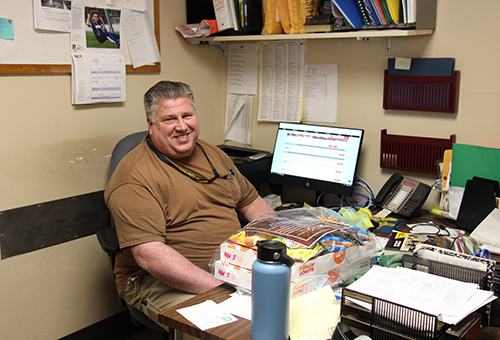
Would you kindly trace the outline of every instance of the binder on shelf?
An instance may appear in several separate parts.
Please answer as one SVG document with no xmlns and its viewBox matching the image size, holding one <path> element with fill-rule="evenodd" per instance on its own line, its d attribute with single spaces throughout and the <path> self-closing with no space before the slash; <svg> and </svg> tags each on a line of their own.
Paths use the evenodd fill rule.
<svg viewBox="0 0 500 340">
<path fill-rule="evenodd" d="M 388 24 L 393 24 L 395 23 L 390 14 L 386 0 L 378 0 L 376 1 L 380 1 L 382 9 L 383 12 L 385 17 Z"/>
<path fill-rule="evenodd" d="M 366 2 L 369 6 L 364 6 L 365 10 L 371 11 L 373 17 L 378 19 L 379 25 L 364 24 L 361 13 L 358 7 L 358 0 L 332 0 L 345 17 L 352 27 L 346 26 L 334 27 L 335 31 L 363 30 L 380 29 L 435 29 L 436 21 L 436 0 L 398 0 L 371 0 L 361 1 L 361 3 Z M 352 18 L 358 18 L 354 19 L 356 24 L 351 23 Z M 353 7 L 359 13 L 353 13 Z M 348 12 L 350 16 L 345 13 Z"/>
<path fill-rule="evenodd" d="M 356 0 L 332 0 L 336 6 L 343 15 L 344 17 L 349 23 L 353 28 L 361 28 L 364 24 L 360 12 L 358 8 Z"/>
<path fill-rule="evenodd" d="M 258 0 L 244 0 L 243 2 L 245 17 L 246 17 L 244 30 L 249 34 L 261 34 L 262 29 L 263 25 L 262 12 L 262 1 Z"/>
<path fill-rule="evenodd" d="M 382 6 L 381 0 L 372 0 L 373 4 L 378 15 L 380 20 L 381 24 L 384 25 L 388 24 L 388 22 L 384 12 Z"/>
<path fill-rule="evenodd" d="M 395 23 L 399 23 L 400 21 L 399 15 L 400 9 L 400 0 L 386 0 L 388 6 L 389 12 L 392 18 Z"/>
<path fill-rule="evenodd" d="M 380 25 L 381 23 L 374 6 L 372 0 L 363 0 L 367 9 L 374 21 L 374 24 L 372 25 Z"/>
<path fill-rule="evenodd" d="M 216 19 L 214 11 L 214 6 L 212 0 L 186 0 L 186 4 L 187 24 L 200 24 L 204 20 L 214 20 Z"/>
<path fill-rule="evenodd" d="M 415 23 L 417 19 L 417 10 L 416 6 L 418 1 L 421 1 L 419 0 L 404 0 L 402 1 L 406 2 L 406 13 L 407 23 Z"/>
<path fill-rule="evenodd" d="M 234 26 L 231 9 L 230 3 L 233 0 L 213 0 L 214 10 L 218 28 L 219 32 L 225 30 L 229 29 L 234 28 Z"/>
<path fill-rule="evenodd" d="M 237 32 L 240 28 L 241 27 L 238 19 L 237 8 L 237 0 L 228 0 L 229 7 L 230 11 L 231 20 L 233 25 L 233 29 Z"/>
</svg>

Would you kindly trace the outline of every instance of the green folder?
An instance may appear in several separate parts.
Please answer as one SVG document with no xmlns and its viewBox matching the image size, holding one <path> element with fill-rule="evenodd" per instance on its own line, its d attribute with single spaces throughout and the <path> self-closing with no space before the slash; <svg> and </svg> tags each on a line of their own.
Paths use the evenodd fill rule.
<svg viewBox="0 0 500 340">
<path fill-rule="evenodd" d="M 471 179 L 475 176 L 498 181 L 500 182 L 500 149 L 455 143 L 453 146 L 452 161 L 450 181 L 450 186 L 460 187 L 465 188 L 467 180 Z"/>
</svg>

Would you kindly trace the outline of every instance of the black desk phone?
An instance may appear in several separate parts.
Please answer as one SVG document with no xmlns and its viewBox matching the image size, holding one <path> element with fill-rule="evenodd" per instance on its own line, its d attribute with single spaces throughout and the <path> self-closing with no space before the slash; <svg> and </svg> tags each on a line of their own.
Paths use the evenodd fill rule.
<svg viewBox="0 0 500 340">
<path fill-rule="evenodd" d="M 417 213 L 426 200 L 431 190 L 430 186 L 412 179 L 406 178 L 398 173 L 394 173 L 380 190 L 375 199 L 375 206 L 386 209 L 404 217 L 410 217 Z"/>
</svg>

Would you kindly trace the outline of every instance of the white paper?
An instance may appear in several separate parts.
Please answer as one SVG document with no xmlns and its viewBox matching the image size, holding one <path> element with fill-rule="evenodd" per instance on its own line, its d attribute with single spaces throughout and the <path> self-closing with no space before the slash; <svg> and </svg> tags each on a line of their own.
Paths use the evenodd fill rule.
<svg viewBox="0 0 500 340">
<path fill-rule="evenodd" d="M 208 300 L 204 302 L 196 305 L 176 310 L 178 312 L 200 329 L 204 330 L 216 327 L 232 322 L 239 320 L 229 313 L 222 307 L 211 300 Z"/>
<path fill-rule="evenodd" d="M 110 6 L 133 10 L 138 11 L 144 12 L 146 9 L 146 1 L 144 0 L 106 0 L 106 4 Z"/>
<path fill-rule="evenodd" d="M 128 10 L 123 10 L 124 25 L 123 25 L 128 47 L 132 62 L 134 68 L 149 64 L 153 64 L 161 61 L 161 59 L 157 43 L 155 38 L 154 31 L 148 12 L 140 12 Z"/>
<path fill-rule="evenodd" d="M 248 94 L 255 95 L 257 94 L 258 78 L 258 44 L 254 43 L 239 43 L 237 44 L 228 44 L 227 51 L 228 60 L 227 79 L 227 93 L 240 94 Z"/>
<path fill-rule="evenodd" d="M 64 32 L 70 32 L 71 24 L 71 2 L 61 1 L 49 1 L 33 0 L 34 22 L 34 28 L 39 29 L 50 30 Z"/>
<path fill-rule="evenodd" d="M 303 102 L 303 98 L 305 59 L 305 51 L 306 41 L 301 40 L 299 41 L 281 41 L 265 42 L 261 43 L 260 70 L 260 81 L 259 106 L 258 121 L 275 121 L 298 122 L 301 120 Z"/>
<path fill-rule="evenodd" d="M 449 213 L 451 218 L 456 219 L 458 216 L 461 204 L 462 199 L 464 194 L 465 188 L 451 186 L 449 189 L 449 203 L 448 201 L 449 209 Z"/>
<path fill-rule="evenodd" d="M 225 140 L 232 140 L 247 145 L 251 145 L 251 140 L 252 108 L 252 97 L 247 95 L 241 95 L 227 94 L 226 113 Z"/>
<path fill-rule="evenodd" d="M 478 242 L 482 244 L 482 248 L 486 248 L 491 252 L 496 254 L 500 254 L 500 210 L 498 209 L 493 209 L 491 213 L 474 229 L 470 236 L 474 238 Z"/>
<path fill-rule="evenodd" d="M 493 292 L 480 290 L 478 284 L 467 283 L 443 277 L 401 267 L 395 268 L 389 268 L 374 266 L 359 279 L 348 287 L 349 289 L 378 298 L 393 302 L 437 316 L 444 322 L 450 324 L 456 324 L 472 312 L 495 299 Z"/>
<path fill-rule="evenodd" d="M 336 123 L 337 114 L 337 98 L 338 88 L 337 90 L 338 78 L 337 65 L 330 64 L 318 65 L 310 64 L 305 66 L 305 71 L 304 120 L 308 121 Z"/>
<path fill-rule="evenodd" d="M 233 315 L 244 318 L 251 321 L 251 295 L 247 294 L 241 295 L 237 293 L 233 293 L 230 298 L 218 304 L 223 308 L 223 309 Z"/>
<path fill-rule="evenodd" d="M 126 91 L 125 82 L 126 72 L 124 59 L 121 54 L 110 55 L 108 54 L 80 54 L 76 53 L 72 55 L 72 104 L 82 104 L 104 102 L 123 102 L 126 98 Z"/>
</svg>

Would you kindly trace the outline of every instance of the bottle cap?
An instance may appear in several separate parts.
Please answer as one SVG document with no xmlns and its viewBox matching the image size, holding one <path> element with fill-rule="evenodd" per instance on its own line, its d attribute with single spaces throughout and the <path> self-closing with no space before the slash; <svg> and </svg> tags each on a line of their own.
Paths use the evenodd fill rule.
<svg viewBox="0 0 500 340">
<path fill-rule="evenodd" d="M 268 262 L 283 263 L 290 267 L 294 264 L 294 260 L 286 254 L 286 245 L 278 241 L 267 240 L 265 241 L 257 241 L 257 259 L 261 261 Z"/>
</svg>

